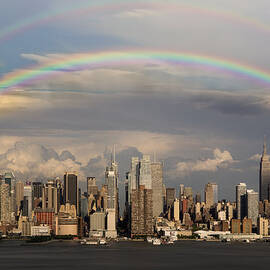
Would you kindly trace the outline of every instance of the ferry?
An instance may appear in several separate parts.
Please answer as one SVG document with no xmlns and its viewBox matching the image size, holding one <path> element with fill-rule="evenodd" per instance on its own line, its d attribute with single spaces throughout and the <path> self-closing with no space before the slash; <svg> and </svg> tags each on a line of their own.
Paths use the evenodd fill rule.
<svg viewBox="0 0 270 270">
<path fill-rule="evenodd" d="M 84 244 L 89 245 L 98 245 L 99 244 L 98 241 L 94 240 L 89 241 L 91 240 L 85 242 L 87 243 Z"/>
<path fill-rule="evenodd" d="M 97 245 L 100 243 L 96 240 L 89 240 L 83 239 L 85 240 L 81 241 L 81 244 L 84 245 Z"/>
</svg>

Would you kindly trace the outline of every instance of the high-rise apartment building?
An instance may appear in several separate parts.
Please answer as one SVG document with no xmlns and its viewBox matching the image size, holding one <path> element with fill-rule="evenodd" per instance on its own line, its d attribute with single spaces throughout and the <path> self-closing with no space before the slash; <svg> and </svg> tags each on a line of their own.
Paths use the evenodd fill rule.
<svg viewBox="0 0 270 270">
<path fill-rule="evenodd" d="M 211 208 L 212 206 L 218 202 L 218 187 L 216 183 L 207 183 L 205 187 L 205 203 L 207 208 Z"/>
<path fill-rule="evenodd" d="M 153 218 L 152 189 L 146 189 L 144 185 L 140 185 L 137 189 L 132 190 L 131 199 L 131 235 L 132 237 L 138 235 L 152 235 L 153 233 Z"/>
<path fill-rule="evenodd" d="M 259 197 L 260 201 L 268 200 L 270 201 L 269 187 L 270 185 L 270 157 L 267 153 L 267 149 L 266 142 L 264 142 L 263 152 L 262 155 L 260 165 L 260 179 L 259 188 Z"/>
<path fill-rule="evenodd" d="M 159 216 L 163 211 L 163 172 L 162 163 L 158 162 L 151 163 L 150 156 L 146 155 L 143 155 L 143 158 L 139 160 L 139 158 L 133 157 L 131 161 L 131 168 L 130 172 L 127 177 L 128 183 L 128 193 L 132 195 L 130 195 L 130 207 L 129 205 L 130 212 L 128 215 L 130 219 L 130 228 L 132 236 L 139 235 L 151 235 L 153 232 L 153 206 L 155 209 L 155 217 Z"/>
<path fill-rule="evenodd" d="M 246 201 L 246 197 L 247 187 L 245 183 L 241 183 L 236 186 L 236 209 L 237 219 L 243 220 L 243 219 L 246 215 L 246 210 L 247 212 L 246 206 L 247 208 Z"/>
<path fill-rule="evenodd" d="M 11 220 L 11 213 L 10 194 L 10 185 L 3 182 L 0 185 L 0 221 L 5 223 L 9 223 Z"/>
<path fill-rule="evenodd" d="M 153 203 L 153 216 L 156 217 L 160 216 L 163 212 L 163 200 L 162 196 L 163 182 L 163 166 L 161 162 L 153 162 L 155 163 L 151 163 L 151 173 L 152 183 Z"/>
</svg>

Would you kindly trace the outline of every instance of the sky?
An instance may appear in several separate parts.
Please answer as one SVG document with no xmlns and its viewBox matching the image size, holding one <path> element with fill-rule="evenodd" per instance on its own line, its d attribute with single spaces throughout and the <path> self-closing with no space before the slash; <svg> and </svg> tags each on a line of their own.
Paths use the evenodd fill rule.
<svg viewBox="0 0 270 270">
<path fill-rule="evenodd" d="M 164 182 L 169 187 L 178 187 L 182 183 L 193 188 L 194 192 L 201 191 L 207 182 L 216 182 L 219 186 L 219 198 L 234 199 L 235 185 L 242 181 L 258 191 L 259 161 L 265 134 L 270 145 L 269 119 L 270 115 L 270 75 L 267 80 L 251 75 L 201 63 L 183 63 L 162 58 L 151 59 L 150 54 L 156 52 L 163 56 L 167 53 L 196 55 L 249 67 L 265 74 L 270 74 L 270 58 L 269 50 L 270 36 L 270 2 L 266 0 L 188 0 L 166 1 L 106 0 L 78 1 L 68 0 L 0 0 L 0 84 L 21 74 L 38 70 L 43 67 L 77 59 L 87 59 L 98 54 L 115 55 L 112 62 L 107 55 L 101 62 L 76 66 L 76 62 L 25 81 L 16 81 L 12 84 L 0 87 L 0 172 L 13 171 L 19 180 L 44 180 L 62 175 L 66 171 L 77 171 L 83 189 L 87 176 L 96 176 L 100 186 L 104 181 L 104 170 L 110 159 L 112 146 L 116 144 L 117 152 L 116 157 L 120 167 L 120 187 L 123 191 L 125 172 L 129 170 L 131 156 L 156 155 L 164 164 Z M 119 60 L 116 52 L 125 53 L 131 57 L 130 61 Z M 147 52 L 147 58 L 140 61 L 133 52 Z"/>
</svg>

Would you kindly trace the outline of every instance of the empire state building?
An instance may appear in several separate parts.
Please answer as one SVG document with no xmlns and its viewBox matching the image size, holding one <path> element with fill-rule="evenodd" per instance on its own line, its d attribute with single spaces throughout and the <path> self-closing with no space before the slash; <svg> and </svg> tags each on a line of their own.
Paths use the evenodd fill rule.
<svg viewBox="0 0 270 270">
<path fill-rule="evenodd" d="M 260 164 L 260 201 L 269 200 L 270 200 L 270 157 L 267 153 L 266 143 L 264 142 L 263 152 Z"/>
</svg>

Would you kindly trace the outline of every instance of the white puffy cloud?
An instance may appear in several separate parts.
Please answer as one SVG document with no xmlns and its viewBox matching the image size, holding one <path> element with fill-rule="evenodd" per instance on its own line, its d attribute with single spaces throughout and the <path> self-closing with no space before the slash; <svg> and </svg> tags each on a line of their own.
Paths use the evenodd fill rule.
<svg viewBox="0 0 270 270">
<path fill-rule="evenodd" d="M 177 165 L 177 172 L 183 175 L 185 175 L 189 174 L 193 172 L 198 172 L 207 171 L 214 172 L 218 170 L 220 168 L 224 168 L 228 167 L 229 164 L 234 162 L 233 158 L 230 152 L 226 151 L 226 150 L 222 152 L 220 149 L 216 148 L 213 152 L 213 158 L 209 158 L 202 160 L 183 162 L 179 162 Z"/>
<path fill-rule="evenodd" d="M 13 172 L 17 176 L 22 179 L 26 180 L 45 179 L 52 177 L 62 176 L 66 171 L 75 171 L 80 172 L 81 164 L 75 160 L 72 154 L 67 151 L 62 152 L 59 156 L 56 150 L 50 149 L 38 144 L 25 143 L 21 142 L 16 142 L 14 146 L 10 148 L 4 153 L 0 157 L 0 168 L 2 172 L 9 170 Z"/>
</svg>

